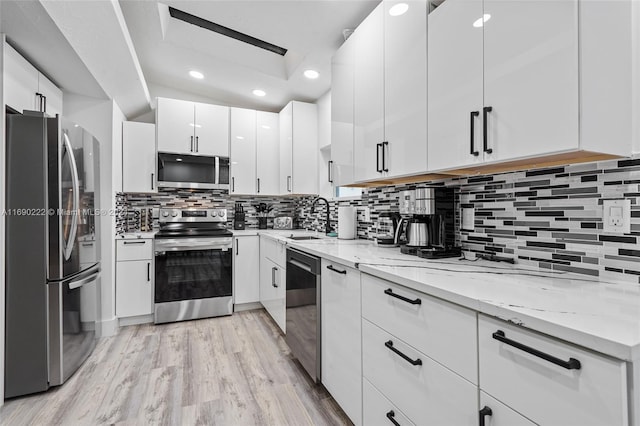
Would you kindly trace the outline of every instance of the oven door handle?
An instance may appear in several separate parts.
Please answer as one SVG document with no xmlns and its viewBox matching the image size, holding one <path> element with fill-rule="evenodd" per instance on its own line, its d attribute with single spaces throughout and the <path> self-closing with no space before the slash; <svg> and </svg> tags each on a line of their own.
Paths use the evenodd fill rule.
<svg viewBox="0 0 640 426">
<path fill-rule="evenodd" d="M 184 242 L 180 243 L 170 242 L 159 242 L 156 239 L 155 246 L 155 252 L 180 251 L 205 250 L 221 250 L 225 251 L 233 248 L 231 238 L 227 240 L 218 242 L 190 242 L 186 243 Z"/>
</svg>

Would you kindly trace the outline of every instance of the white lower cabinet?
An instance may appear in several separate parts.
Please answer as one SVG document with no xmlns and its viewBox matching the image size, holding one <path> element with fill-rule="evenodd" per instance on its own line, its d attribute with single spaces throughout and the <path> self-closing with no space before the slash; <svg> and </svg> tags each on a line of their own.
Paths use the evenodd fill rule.
<svg viewBox="0 0 640 426">
<path fill-rule="evenodd" d="M 500 402 L 485 393 L 481 391 L 480 394 L 480 409 L 479 411 L 480 425 L 489 426 L 533 426 L 536 424 L 529 420 Z"/>
<path fill-rule="evenodd" d="M 454 425 L 476 425 L 478 420 L 477 404 L 478 400 L 477 386 L 459 376 L 406 343 L 366 320 L 363 320 L 363 376 L 369 381 L 415 424 Z"/>
<path fill-rule="evenodd" d="M 556 339 L 550 338 L 481 314 L 478 326 L 480 389 L 538 424 L 563 426 L 578 425 L 628 425 L 627 382 L 627 371 L 625 362 L 600 355 Z"/>
<path fill-rule="evenodd" d="M 259 269 L 255 267 L 260 262 L 259 251 L 259 236 L 238 236 L 234 237 L 233 274 L 233 285 L 234 303 L 239 304 L 257 302 L 260 300 L 259 275 Z"/>
<path fill-rule="evenodd" d="M 362 393 L 361 382 L 362 378 L 361 343 L 361 317 L 360 272 L 352 268 L 322 259 L 321 288 L 321 341 L 322 383 L 356 426 L 362 424 Z"/>
<path fill-rule="evenodd" d="M 286 331 L 286 309 L 285 305 L 286 283 L 286 248 L 285 244 L 276 241 L 267 237 L 260 237 L 260 257 L 259 266 L 260 270 L 259 285 L 260 302 L 284 334 Z"/>
<path fill-rule="evenodd" d="M 116 316 L 120 318 L 149 315 L 153 313 L 154 268 L 153 259 L 153 240 L 148 239 L 117 240 L 116 263 Z"/>
<path fill-rule="evenodd" d="M 404 414 L 373 386 L 367 379 L 362 379 L 363 399 L 363 424 L 370 426 L 388 426 L 398 424 L 402 426 L 408 426 L 415 425 Z"/>
</svg>

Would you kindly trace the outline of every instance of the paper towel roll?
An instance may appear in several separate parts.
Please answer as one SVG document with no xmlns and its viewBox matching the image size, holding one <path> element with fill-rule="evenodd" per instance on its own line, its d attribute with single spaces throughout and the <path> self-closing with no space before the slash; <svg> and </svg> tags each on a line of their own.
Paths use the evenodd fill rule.
<svg viewBox="0 0 640 426">
<path fill-rule="evenodd" d="M 354 239 L 356 234 L 356 221 L 357 223 L 356 208 L 354 207 L 338 207 L 338 239 Z"/>
</svg>

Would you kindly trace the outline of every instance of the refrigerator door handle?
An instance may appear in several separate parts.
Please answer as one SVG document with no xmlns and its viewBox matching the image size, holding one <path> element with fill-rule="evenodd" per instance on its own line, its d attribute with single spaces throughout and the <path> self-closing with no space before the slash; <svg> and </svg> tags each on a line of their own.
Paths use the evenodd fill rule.
<svg viewBox="0 0 640 426">
<path fill-rule="evenodd" d="M 99 275 L 99 272 L 97 272 L 92 275 L 76 281 L 73 281 L 69 282 L 68 286 L 70 290 L 76 289 L 81 287 L 87 284 L 94 282 L 98 279 Z"/>
<path fill-rule="evenodd" d="M 214 164 L 215 164 L 215 179 L 214 183 L 216 184 L 220 184 L 220 158 L 219 156 L 215 156 Z"/>
<path fill-rule="evenodd" d="M 78 219 L 79 211 L 80 198 L 79 189 L 79 180 L 78 176 L 77 165 L 71 144 L 68 137 L 67 133 L 63 133 L 64 143 L 66 147 L 67 153 L 69 155 L 69 159 L 73 184 L 73 201 L 72 224 L 70 230 L 68 241 L 63 241 L 64 245 L 64 259 L 69 260 L 72 254 L 76 237 L 79 218 Z"/>
</svg>

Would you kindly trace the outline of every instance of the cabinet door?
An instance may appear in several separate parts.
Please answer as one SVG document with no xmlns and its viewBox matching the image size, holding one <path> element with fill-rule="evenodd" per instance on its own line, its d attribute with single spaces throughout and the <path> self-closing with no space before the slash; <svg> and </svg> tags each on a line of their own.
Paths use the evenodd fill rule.
<svg viewBox="0 0 640 426">
<path fill-rule="evenodd" d="M 272 261 L 261 255 L 260 262 L 260 301 L 265 309 L 283 332 L 285 332 L 285 321 L 286 315 L 285 311 L 284 298 L 285 291 L 284 272 L 283 268 L 277 265 Z"/>
<path fill-rule="evenodd" d="M 234 281 L 234 303 L 236 304 L 257 302 L 260 301 L 259 272 L 259 268 L 256 268 L 260 261 L 259 254 L 259 236 L 234 237 L 233 277 Z"/>
<path fill-rule="evenodd" d="M 230 158 L 231 164 L 231 183 L 230 194 L 256 194 L 256 111 L 247 109 L 237 108 L 231 108 Z"/>
<path fill-rule="evenodd" d="M 280 174 L 279 182 L 280 188 L 280 194 L 285 195 L 293 193 L 292 184 L 293 172 L 292 163 L 293 123 L 293 105 L 291 102 L 280 111 L 279 116 L 280 150 L 279 156 L 280 158 L 279 164 Z"/>
<path fill-rule="evenodd" d="M 319 152 L 318 143 L 317 106 L 314 104 L 299 102 L 293 102 L 292 129 L 292 143 L 291 147 L 292 151 L 292 191 L 296 194 L 318 194 L 318 156 Z"/>
<path fill-rule="evenodd" d="M 38 78 L 38 92 L 44 96 L 43 108 L 44 112 L 51 116 L 62 115 L 63 111 L 63 96 L 62 91 L 49 80 L 43 74 L 39 73 Z"/>
<path fill-rule="evenodd" d="M 362 424 L 362 395 L 361 382 L 362 371 L 361 344 L 362 332 L 361 328 L 360 289 L 360 271 L 322 259 L 321 290 L 321 317 L 322 331 L 321 335 L 322 365 L 322 382 L 333 397 L 355 425 Z"/>
<path fill-rule="evenodd" d="M 463 166 L 482 162 L 483 158 L 482 154 L 483 54 L 482 26 L 478 26 L 482 21 L 483 11 L 482 0 L 447 0 L 428 15 L 428 170 L 437 170 Z"/>
<path fill-rule="evenodd" d="M 13 48 L 5 43 L 4 46 L 4 93 L 6 105 L 21 113 L 25 110 L 39 110 L 39 100 L 36 102 L 36 94 L 38 87 L 38 80 L 39 72 Z"/>
<path fill-rule="evenodd" d="M 199 103 L 195 103 L 195 152 L 202 155 L 228 157 L 229 155 L 229 107 Z"/>
<path fill-rule="evenodd" d="M 383 19 L 384 5 L 380 4 L 358 27 L 354 33 L 355 57 L 354 112 L 354 174 L 356 182 L 374 179 L 383 176 L 381 162 L 382 158 L 381 145 L 384 141 L 384 90 Z"/>
<path fill-rule="evenodd" d="M 124 317 L 147 315 L 153 313 L 153 307 L 152 303 L 153 295 L 153 273 L 151 260 L 146 260 L 142 261 L 133 261 L 117 262 L 116 269 L 116 315 L 121 318 Z"/>
<path fill-rule="evenodd" d="M 534 423 L 490 396 L 484 392 L 480 391 L 480 405 L 481 413 L 484 417 L 485 426 L 534 426 Z"/>
<path fill-rule="evenodd" d="M 385 142 L 385 168 L 389 169 L 388 176 L 399 176 L 427 171 L 427 0 L 419 0 L 407 2 L 403 0 L 384 0 L 384 60 Z M 399 15 L 395 12 L 401 4 L 409 5 L 407 11 Z"/>
<path fill-rule="evenodd" d="M 156 179 L 156 163 L 157 159 L 155 143 L 155 125 L 147 123 L 129 122 L 123 122 L 123 145 L 122 154 L 123 192 L 157 192 Z"/>
<path fill-rule="evenodd" d="M 354 38 L 349 38 L 335 54 L 332 61 L 331 104 L 331 157 L 333 169 L 333 186 L 342 186 L 354 183 L 353 167 L 354 119 Z"/>
<path fill-rule="evenodd" d="M 157 137 L 158 151 L 163 152 L 185 154 L 193 154 L 195 149 L 194 130 L 196 125 L 195 118 L 194 106 L 193 102 L 163 98 L 157 98 L 156 122 L 157 128 Z"/>
<path fill-rule="evenodd" d="M 257 172 L 257 194 L 262 195 L 279 195 L 279 181 L 280 177 L 279 162 L 280 135 L 279 134 L 279 118 L 277 113 L 257 111 L 257 126 L 256 130 L 257 136 L 256 140 L 257 162 L 256 168 Z"/>
<path fill-rule="evenodd" d="M 484 14 L 491 17 L 484 25 L 484 105 L 493 109 L 487 114 L 488 138 L 488 148 L 493 152 L 484 159 L 505 160 L 578 148 L 579 91 L 578 68 L 578 0 L 551 2 L 540 0 L 518 1 L 484 0 Z"/>
</svg>

